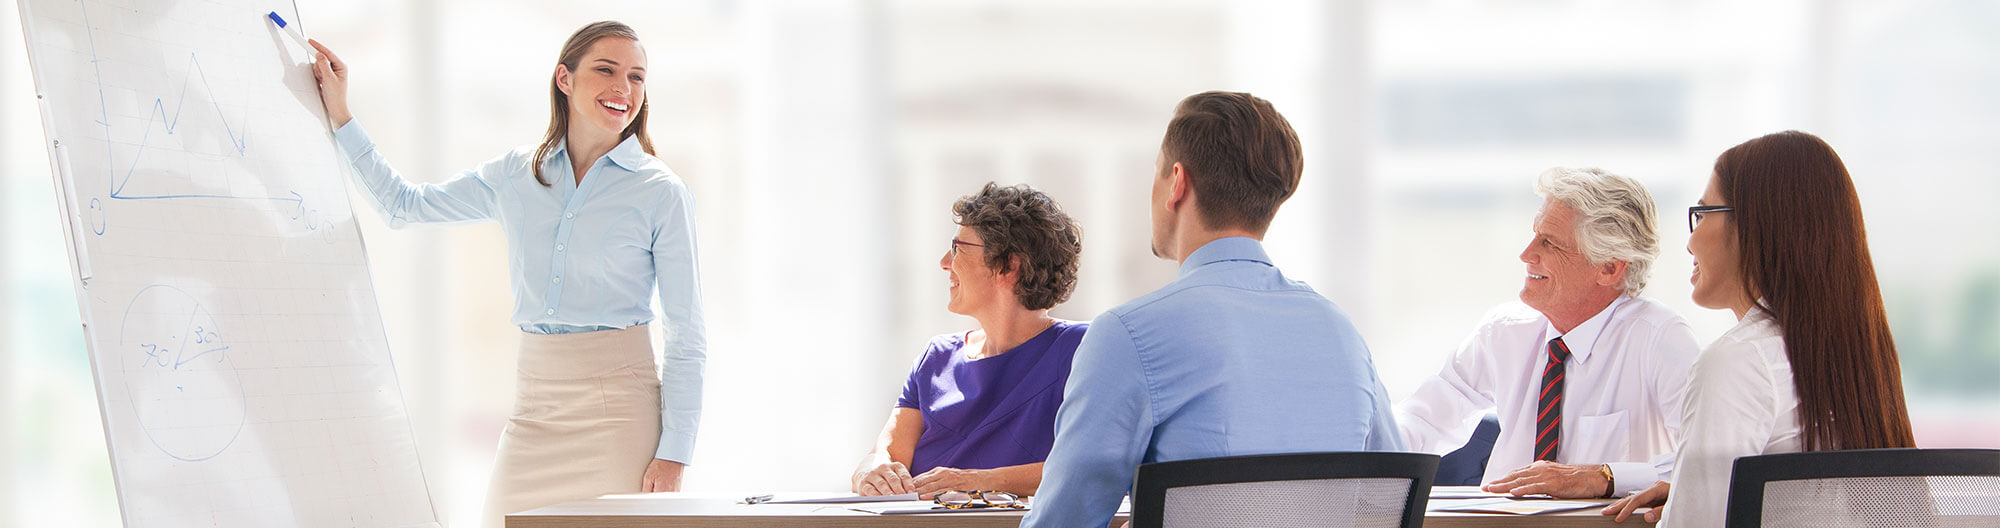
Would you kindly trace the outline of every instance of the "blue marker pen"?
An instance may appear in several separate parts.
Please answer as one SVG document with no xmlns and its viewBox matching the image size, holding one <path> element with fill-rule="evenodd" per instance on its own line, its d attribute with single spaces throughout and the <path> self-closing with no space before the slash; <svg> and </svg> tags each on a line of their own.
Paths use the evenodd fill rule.
<svg viewBox="0 0 2000 528">
<path fill-rule="evenodd" d="M 298 45 L 309 53 L 315 53 L 316 49 L 302 36 L 289 26 L 288 22 L 273 11 L 268 13 L 267 17 L 280 28 L 280 32 L 288 36 L 295 41 Z"/>
</svg>

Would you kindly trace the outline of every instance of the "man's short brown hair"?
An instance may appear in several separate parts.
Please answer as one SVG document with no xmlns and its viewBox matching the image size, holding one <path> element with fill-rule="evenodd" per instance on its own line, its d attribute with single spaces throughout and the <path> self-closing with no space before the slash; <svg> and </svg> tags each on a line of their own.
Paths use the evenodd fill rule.
<svg viewBox="0 0 2000 528">
<path fill-rule="evenodd" d="M 1246 93 L 1213 91 L 1191 95 L 1180 102 L 1168 126 L 1162 148 L 1166 163 L 1181 163 L 1194 190 L 1203 224 L 1212 229 L 1233 227 L 1265 232 L 1280 205 L 1294 193 L 1301 178 L 1303 160 L 1302 147 L 1290 123 L 1267 101 Z"/>
<path fill-rule="evenodd" d="M 978 193 L 961 198 L 953 206 L 957 224 L 970 228 L 980 236 L 986 258 L 985 264 L 997 274 L 1011 270 L 1013 258 L 1018 257 L 1020 266 L 1014 290 L 1017 300 L 1028 310 L 1044 310 L 1064 302 L 1074 290 L 1078 273 L 1081 248 L 1081 230 L 1077 223 L 1049 196 L 1024 184 L 1003 187 L 989 181 Z"/>
</svg>

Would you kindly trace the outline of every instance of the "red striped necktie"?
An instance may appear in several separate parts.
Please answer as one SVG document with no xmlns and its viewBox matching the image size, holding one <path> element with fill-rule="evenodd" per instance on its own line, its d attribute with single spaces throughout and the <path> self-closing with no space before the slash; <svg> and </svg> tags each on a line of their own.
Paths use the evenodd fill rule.
<svg viewBox="0 0 2000 528">
<path fill-rule="evenodd" d="M 1560 452 L 1561 428 L 1561 406 L 1564 389 L 1564 376 L 1566 360 L 1570 357 L 1570 351 L 1559 336 L 1549 341 L 1548 348 L 1549 359 L 1543 373 L 1538 407 L 1537 432 L 1535 443 L 1536 460 L 1554 461 Z"/>
</svg>

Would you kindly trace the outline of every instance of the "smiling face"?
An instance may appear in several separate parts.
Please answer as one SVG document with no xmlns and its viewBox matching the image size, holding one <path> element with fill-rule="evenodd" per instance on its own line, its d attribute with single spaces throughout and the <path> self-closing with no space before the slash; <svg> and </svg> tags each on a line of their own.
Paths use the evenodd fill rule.
<svg viewBox="0 0 2000 528">
<path fill-rule="evenodd" d="M 573 72 L 567 65 L 557 64 L 557 86 L 567 95 L 571 126 L 592 134 L 620 135 L 631 124 L 645 104 L 646 53 L 636 40 L 612 37 L 596 40 L 582 56 Z"/>
<path fill-rule="evenodd" d="M 940 261 L 941 268 L 946 271 L 950 286 L 947 310 L 962 315 L 972 315 L 1012 299 L 1012 286 L 1008 277 L 996 272 L 986 264 L 986 250 L 983 239 L 970 227 L 960 226 L 952 241 L 952 248 L 943 255 Z"/>
<path fill-rule="evenodd" d="M 1560 201 L 1547 198 L 1534 224 L 1534 237 L 1519 257 L 1527 265 L 1525 283 L 1519 297 L 1524 303 L 1541 312 L 1564 331 L 1602 310 L 1620 293 L 1616 286 L 1622 279 L 1618 263 L 1592 264 L 1584 254 L 1577 241 L 1576 210 Z"/>
<path fill-rule="evenodd" d="M 1733 214 L 1718 212 L 1703 213 L 1691 232 L 1687 248 L 1695 261 L 1690 279 L 1693 286 L 1692 300 L 1698 305 L 1712 309 L 1731 309 L 1741 318 L 1753 304 L 1744 285 L 1739 244 Z M 1698 205 L 1729 205 L 1719 193 L 1719 179 L 1713 173 Z"/>
</svg>

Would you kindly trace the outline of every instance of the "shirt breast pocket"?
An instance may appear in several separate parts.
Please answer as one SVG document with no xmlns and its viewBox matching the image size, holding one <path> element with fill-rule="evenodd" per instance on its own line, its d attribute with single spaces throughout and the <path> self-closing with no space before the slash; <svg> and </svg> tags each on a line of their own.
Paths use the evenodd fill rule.
<svg viewBox="0 0 2000 528">
<path fill-rule="evenodd" d="M 1569 445 L 1581 450 L 1570 456 L 1563 456 L 1565 460 L 1578 464 L 1593 464 L 1628 461 L 1630 449 L 1627 411 L 1617 411 L 1594 416 L 1576 417 L 1573 430 L 1577 436 L 1577 442 Z"/>
</svg>

